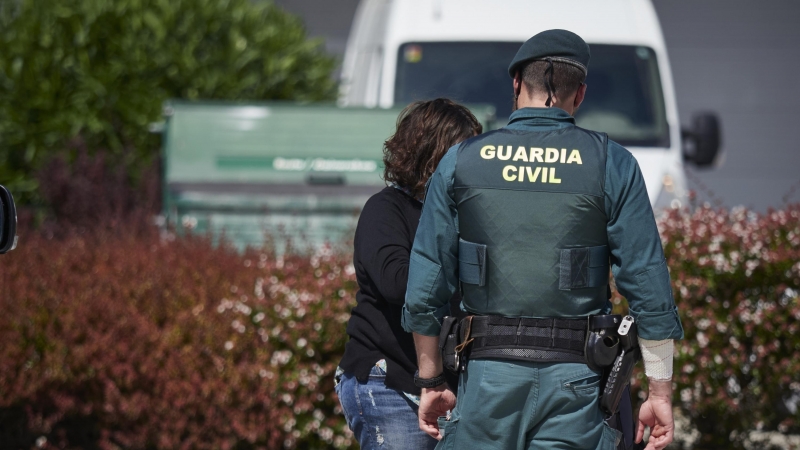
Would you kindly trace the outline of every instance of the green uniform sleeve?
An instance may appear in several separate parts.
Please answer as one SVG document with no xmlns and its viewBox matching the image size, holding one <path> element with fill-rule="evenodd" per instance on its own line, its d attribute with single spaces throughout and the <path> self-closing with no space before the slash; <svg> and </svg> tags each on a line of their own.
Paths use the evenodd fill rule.
<svg viewBox="0 0 800 450">
<path fill-rule="evenodd" d="M 406 331 L 428 336 L 438 336 L 441 328 L 441 320 L 449 311 L 449 301 L 458 286 L 458 241 L 457 212 L 453 190 L 453 180 L 458 147 L 454 146 L 444 156 L 429 182 L 421 217 L 410 256 L 408 282 L 402 320 L 402 325 Z"/>
<path fill-rule="evenodd" d="M 628 300 L 630 312 L 637 324 L 640 337 L 651 340 L 678 339 L 683 338 L 683 329 L 674 303 L 668 269 L 643 177 L 636 160 L 626 149 L 609 140 L 605 187 L 605 206 L 608 219 L 607 229 L 611 258 L 612 270 L 618 291 Z"/>
</svg>

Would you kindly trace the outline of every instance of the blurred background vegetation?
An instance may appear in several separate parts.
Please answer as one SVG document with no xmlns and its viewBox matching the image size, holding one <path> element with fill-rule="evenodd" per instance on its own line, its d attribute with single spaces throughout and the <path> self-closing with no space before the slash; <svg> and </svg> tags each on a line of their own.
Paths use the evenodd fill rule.
<svg viewBox="0 0 800 450">
<path fill-rule="evenodd" d="M 679 413 L 675 442 L 670 449 L 800 449 L 800 337 L 800 203 L 761 215 L 741 207 L 730 210 L 714 209 L 707 206 L 667 210 L 660 216 L 658 224 L 672 281 L 673 292 L 685 332 L 684 339 L 676 342 L 673 404 Z M 614 301 L 624 310 L 625 300 L 616 294 Z M 644 380 L 644 373 L 638 372 L 636 380 L 640 385 Z"/>
<path fill-rule="evenodd" d="M 74 177 L 57 177 L 68 197 L 103 198 L 91 222 L 74 222 L 66 212 L 56 228 L 21 229 L 24 246 L 3 257 L 0 278 L 0 429 L 0 449 L 281 449 L 357 449 L 333 391 L 333 375 L 347 340 L 345 328 L 357 289 L 351 254 L 320 247 L 314 254 L 276 253 L 268 247 L 240 252 L 200 236 L 177 237 L 152 225 L 149 214 L 114 210 L 114 198 L 124 198 L 126 193 L 102 188 L 113 185 L 115 172 L 104 172 L 104 161 L 81 156 Z M 674 405 L 678 416 L 676 441 L 669 449 L 800 449 L 800 359 L 800 204 L 761 216 L 742 209 L 729 211 L 700 208 L 668 211 L 659 221 L 677 305 L 687 335 L 676 344 Z M 617 311 L 625 312 L 626 302 L 615 293 Z M 644 378 L 639 365 L 636 379 L 639 387 Z M 50 169 L 59 174 L 62 166 L 56 164 Z"/>
<path fill-rule="evenodd" d="M 356 289 L 350 255 L 322 249 L 311 255 L 277 254 L 267 247 L 241 253 L 198 236 L 181 239 L 152 225 L 152 214 L 158 211 L 158 136 L 148 133 L 148 124 L 160 120 L 162 102 L 167 98 L 326 101 L 335 97 L 334 59 L 306 37 L 301 21 L 269 3 L 244 0 L 0 0 L 0 178 L 26 206 L 46 211 L 51 220 L 33 225 L 22 211 L 20 248 L 3 257 L 0 279 L 0 448 L 172 449 L 349 448 L 355 447 L 333 392 L 332 376 L 347 339 L 344 329 Z M 659 222 L 686 338 L 676 345 L 675 405 L 681 416 L 679 439 L 671 448 L 798 448 L 775 437 L 800 433 L 800 277 L 800 205 L 764 214 L 696 208 L 668 211 Z M 618 309 L 624 310 L 625 300 L 617 296 Z"/>
<path fill-rule="evenodd" d="M 337 61 L 325 53 L 318 41 L 307 39 L 301 20 L 267 1 L 229 0 L 1 0 L 0 5 L 0 178 L 23 205 L 43 202 L 35 174 L 56 154 L 72 161 L 82 146 L 90 152 L 107 151 L 107 159 L 124 164 L 129 169 L 127 174 L 135 184 L 143 168 L 152 164 L 158 153 L 159 138 L 147 132 L 149 123 L 160 121 L 162 103 L 169 98 L 247 100 L 276 99 L 318 101 L 335 99 L 336 85 L 331 76 Z"/>
</svg>

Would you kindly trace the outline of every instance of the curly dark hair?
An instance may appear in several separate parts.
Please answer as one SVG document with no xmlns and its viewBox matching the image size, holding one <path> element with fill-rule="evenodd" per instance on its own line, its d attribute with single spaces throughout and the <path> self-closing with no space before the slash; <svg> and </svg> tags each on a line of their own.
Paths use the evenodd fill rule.
<svg viewBox="0 0 800 450">
<path fill-rule="evenodd" d="M 466 107 L 444 98 L 439 98 L 429 101 L 418 101 L 410 104 L 398 116 L 396 131 L 384 144 L 384 180 L 388 183 L 395 183 L 405 189 L 418 200 L 423 198 L 425 184 L 435 170 L 442 158 L 450 147 L 482 132 L 482 125 Z"/>
</svg>

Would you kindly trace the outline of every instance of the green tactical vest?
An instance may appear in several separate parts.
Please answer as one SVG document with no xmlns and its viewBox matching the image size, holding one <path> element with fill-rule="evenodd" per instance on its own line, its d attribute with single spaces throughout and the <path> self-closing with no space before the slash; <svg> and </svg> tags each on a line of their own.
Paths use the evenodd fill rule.
<svg viewBox="0 0 800 450">
<path fill-rule="evenodd" d="M 525 317 L 576 317 L 600 313 L 607 306 L 609 262 L 604 194 L 607 136 L 575 127 L 570 127 L 549 131 L 526 131 L 502 129 L 473 138 L 459 148 L 453 184 L 459 223 L 459 275 L 464 306 L 473 313 Z"/>
</svg>

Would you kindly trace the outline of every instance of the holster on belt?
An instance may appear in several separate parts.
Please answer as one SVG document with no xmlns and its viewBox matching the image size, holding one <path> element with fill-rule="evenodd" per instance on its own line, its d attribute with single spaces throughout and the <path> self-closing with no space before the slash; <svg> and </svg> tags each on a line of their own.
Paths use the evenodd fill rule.
<svg viewBox="0 0 800 450">
<path fill-rule="evenodd" d="M 632 322 L 632 318 L 630 318 L 631 322 L 626 333 L 618 335 L 619 347 L 619 351 L 611 365 L 605 368 L 600 401 L 600 406 L 607 417 L 616 414 L 619 410 L 619 406 L 625 392 L 629 384 L 634 366 L 641 356 L 638 341 L 638 335 L 636 324 Z"/>
<path fill-rule="evenodd" d="M 641 358 L 641 354 L 638 343 L 638 334 L 636 325 L 632 316 L 626 316 L 623 320 L 621 326 L 611 331 L 617 342 L 617 352 L 611 365 L 604 367 L 601 385 L 600 407 L 609 426 L 620 431 L 622 435 L 617 447 L 618 450 L 632 450 L 644 448 L 644 443 L 634 444 L 636 420 L 633 413 L 633 407 L 630 392 L 630 381 L 633 369 L 637 361 Z"/>
<path fill-rule="evenodd" d="M 441 353 L 445 377 L 449 390 L 457 393 L 459 373 L 464 370 L 468 352 L 467 345 L 463 344 L 464 340 L 464 329 L 461 321 L 459 317 L 448 316 L 444 318 L 441 331 L 439 338 L 439 349 Z"/>
<path fill-rule="evenodd" d="M 584 352 L 586 364 L 593 370 L 597 372 L 602 372 L 608 367 L 612 365 L 620 350 L 619 341 L 619 337 L 617 331 L 622 321 L 622 316 L 618 315 L 597 315 L 590 316 L 588 324 L 589 327 L 586 338 Z"/>
<path fill-rule="evenodd" d="M 459 331 L 460 325 L 458 317 L 448 316 L 444 318 L 439 338 L 439 347 L 442 357 L 443 366 L 445 370 L 454 373 L 458 373 L 458 359 L 456 355 L 456 348 L 459 343 Z"/>
</svg>

